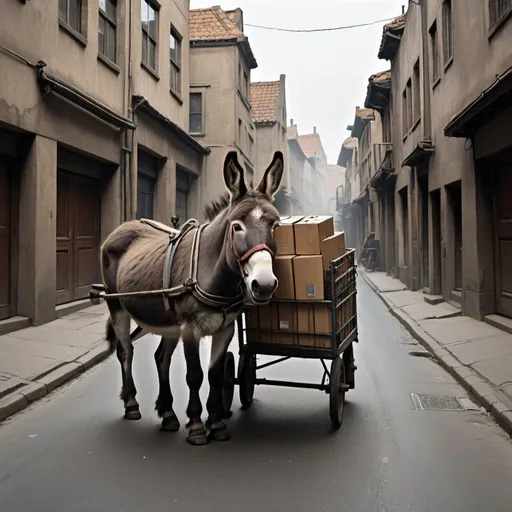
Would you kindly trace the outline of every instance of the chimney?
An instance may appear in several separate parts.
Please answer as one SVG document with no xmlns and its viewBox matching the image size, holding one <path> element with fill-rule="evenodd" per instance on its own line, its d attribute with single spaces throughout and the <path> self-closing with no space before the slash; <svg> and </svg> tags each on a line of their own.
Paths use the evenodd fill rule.
<svg viewBox="0 0 512 512">
<path fill-rule="evenodd" d="M 314 134 L 318 133 L 316 131 L 316 126 L 313 127 Z"/>
<path fill-rule="evenodd" d="M 405 12 L 405 5 L 402 5 L 402 16 Z"/>
<path fill-rule="evenodd" d="M 292 119 L 290 119 L 290 125 L 293 126 L 294 124 L 294 120 Z"/>
</svg>

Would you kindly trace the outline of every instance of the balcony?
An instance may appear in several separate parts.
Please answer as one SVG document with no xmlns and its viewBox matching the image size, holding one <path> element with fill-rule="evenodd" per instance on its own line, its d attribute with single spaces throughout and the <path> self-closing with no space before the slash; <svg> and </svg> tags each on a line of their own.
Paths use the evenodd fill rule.
<svg viewBox="0 0 512 512">
<path fill-rule="evenodd" d="M 395 175 L 395 171 L 393 157 L 393 147 L 391 143 L 373 143 L 373 157 L 372 174 L 370 178 L 371 187 L 377 188 L 381 186 Z"/>
</svg>

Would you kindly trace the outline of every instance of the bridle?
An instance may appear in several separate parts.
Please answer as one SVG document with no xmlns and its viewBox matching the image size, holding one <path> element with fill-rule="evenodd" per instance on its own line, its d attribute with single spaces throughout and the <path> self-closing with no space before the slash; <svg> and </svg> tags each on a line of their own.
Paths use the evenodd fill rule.
<svg viewBox="0 0 512 512">
<path fill-rule="evenodd" d="M 238 265 L 242 279 L 244 279 L 248 274 L 244 266 L 250 257 L 257 252 L 262 251 L 268 252 L 271 256 L 273 262 L 275 261 L 275 257 L 274 253 L 267 244 L 263 243 L 258 244 L 247 251 L 241 255 L 240 255 L 235 246 L 233 238 L 234 230 L 234 226 L 230 226 L 229 239 L 229 243 Z"/>
</svg>

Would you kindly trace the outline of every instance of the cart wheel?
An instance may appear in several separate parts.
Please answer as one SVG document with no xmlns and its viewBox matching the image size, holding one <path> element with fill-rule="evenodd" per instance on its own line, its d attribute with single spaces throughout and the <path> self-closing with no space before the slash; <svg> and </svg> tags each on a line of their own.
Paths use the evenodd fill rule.
<svg viewBox="0 0 512 512">
<path fill-rule="evenodd" d="M 350 344 L 344 352 L 343 355 L 343 359 L 345 375 L 345 381 L 348 386 L 347 391 L 350 389 L 355 389 L 355 371 L 357 367 L 355 364 L 353 344 Z"/>
<path fill-rule="evenodd" d="M 337 429 L 341 426 L 343 419 L 346 386 L 345 381 L 345 367 L 342 358 L 337 357 L 332 361 L 330 375 L 330 394 L 329 398 L 330 416 L 333 426 Z"/>
<path fill-rule="evenodd" d="M 228 351 L 225 356 L 224 363 L 224 378 L 222 392 L 223 416 L 224 419 L 231 417 L 231 408 L 234 396 L 234 392 L 235 366 L 233 353 Z"/>
<path fill-rule="evenodd" d="M 248 409 L 252 404 L 253 400 L 256 375 L 256 356 L 244 350 L 240 355 L 238 370 L 238 374 L 240 399 L 243 409 Z"/>
</svg>

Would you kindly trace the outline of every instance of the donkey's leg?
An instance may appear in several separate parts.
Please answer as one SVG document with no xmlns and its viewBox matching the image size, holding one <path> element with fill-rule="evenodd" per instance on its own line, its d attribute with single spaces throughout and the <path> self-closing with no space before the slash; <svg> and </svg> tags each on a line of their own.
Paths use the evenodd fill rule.
<svg viewBox="0 0 512 512">
<path fill-rule="evenodd" d="M 223 409 L 222 398 L 222 392 L 224 377 L 224 361 L 227 349 L 234 335 L 234 322 L 213 336 L 212 341 L 210 361 L 208 376 L 210 389 L 207 405 L 209 416 L 206 425 L 210 431 L 210 435 L 216 440 L 221 441 L 230 440 L 230 435 L 225 424 L 222 420 Z"/>
<path fill-rule="evenodd" d="M 202 410 L 202 406 L 199 393 L 203 380 L 203 373 L 200 360 L 199 348 L 200 338 L 195 331 L 195 327 L 186 325 L 182 332 L 183 344 L 187 367 L 186 381 L 189 388 L 189 401 L 187 409 L 187 415 L 189 419 L 187 426 L 189 430 L 187 439 L 190 444 L 197 445 L 204 445 L 208 442 L 205 428 L 201 419 Z"/>
<path fill-rule="evenodd" d="M 162 429 L 170 431 L 178 431 L 180 426 L 178 419 L 173 409 L 173 398 L 170 387 L 170 378 L 169 373 L 172 356 L 180 338 L 166 338 L 162 337 L 161 341 L 155 353 L 155 360 L 157 368 L 159 380 L 159 394 L 155 406 L 159 417 L 162 418 Z"/>
<path fill-rule="evenodd" d="M 113 329 L 118 341 L 117 344 L 117 356 L 121 365 L 122 377 L 122 388 L 120 396 L 124 403 L 125 409 L 125 413 L 124 418 L 132 420 L 137 420 L 141 418 L 139 409 L 139 405 L 135 397 L 137 393 L 132 374 L 133 348 L 132 341 L 130 337 L 130 316 L 122 307 L 119 301 L 109 301 L 109 308 Z"/>
</svg>

